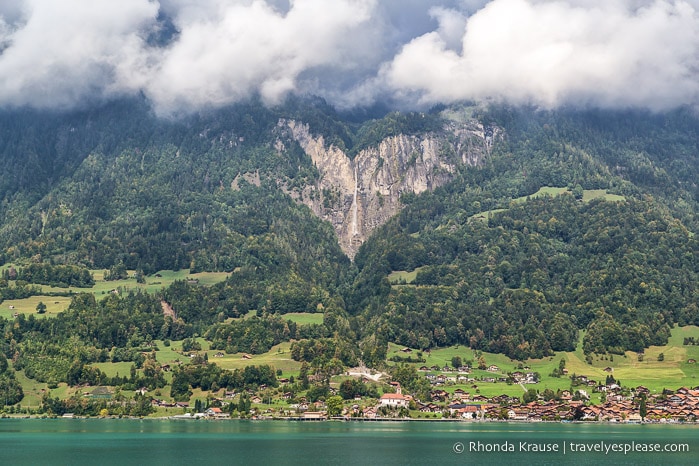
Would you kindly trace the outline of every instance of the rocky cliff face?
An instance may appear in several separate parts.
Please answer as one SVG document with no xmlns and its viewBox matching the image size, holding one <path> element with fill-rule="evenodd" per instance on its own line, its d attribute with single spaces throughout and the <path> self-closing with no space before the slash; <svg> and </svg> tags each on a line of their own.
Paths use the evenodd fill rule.
<svg viewBox="0 0 699 466">
<path fill-rule="evenodd" d="M 440 134 L 431 133 L 420 136 L 397 135 L 385 139 L 377 146 L 362 151 L 352 160 L 346 153 L 334 146 L 326 147 L 323 137 L 311 135 L 307 125 L 291 120 L 281 120 L 278 125 L 284 138 L 293 138 L 312 159 L 320 174 L 319 179 L 315 186 L 308 186 L 301 192 L 294 193 L 294 198 L 310 207 L 317 216 L 332 223 L 338 235 L 341 247 L 350 258 L 354 258 L 359 247 L 373 230 L 384 223 L 402 208 L 401 195 L 405 193 L 419 193 L 439 187 L 449 181 L 459 164 L 476 165 L 487 155 L 493 136 L 492 131 L 473 121 L 465 123 L 449 123 Z M 279 141 L 277 149 L 282 150 L 284 145 Z"/>
</svg>

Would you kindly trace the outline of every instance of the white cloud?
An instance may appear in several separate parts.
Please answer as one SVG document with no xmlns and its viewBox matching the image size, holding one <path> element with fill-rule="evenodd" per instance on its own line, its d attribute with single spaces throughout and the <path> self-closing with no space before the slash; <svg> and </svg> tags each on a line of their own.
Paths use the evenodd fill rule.
<svg viewBox="0 0 699 466">
<path fill-rule="evenodd" d="M 20 23 L 5 39 L 9 45 L 0 56 L 0 102 L 12 105 L 28 105 L 55 107 L 71 106 L 96 93 L 101 94 L 125 91 L 122 87 L 122 80 L 127 80 L 134 69 L 124 70 L 122 64 L 137 62 L 143 50 L 141 33 L 143 28 L 153 21 L 157 13 L 157 5 L 146 0 L 72 0 L 68 2 L 58 2 L 51 0 L 27 0 L 23 5 L 24 16 Z"/>
<path fill-rule="evenodd" d="M 641 106 L 660 109 L 697 101 L 699 93 L 696 76 L 699 47 L 699 24 L 694 6 L 684 1 L 624 2 L 583 2 L 508 0 L 494 0 L 469 18 L 462 32 L 461 51 L 449 47 L 442 33 L 432 32 L 413 39 L 382 71 L 388 87 L 398 94 L 417 93 L 423 103 L 451 101 L 463 99 L 498 99 L 516 103 L 533 103 L 548 107 L 569 103 L 579 103 L 606 106 Z M 442 11 L 441 18 L 449 17 Z"/>
<path fill-rule="evenodd" d="M 256 93 L 269 102 L 277 102 L 290 92 L 315 93 L 345 107 L 387 98 L 402 106 L 471 99 L 496 100 L 552 106 L 572 103 L 603 106 L 639 106 L 660 109 L 688 103 L 699 103 L 698 57 L 699 53 L 699 0 L 178 0 L 4 0 L 0 5 L 0 107 L 28 105 L 39 107 L 69 107 L 126 94 L 144 93 L 160 113 L 173 113 L 232 103 Z M 148 39 L 161 26 L 164 14 L 177 31 L 165 44 Z"/>
<path fill-rule="evenodd" d="M 296 79 L 303 71 L 320 66 L 346 67 L 347 52 L 355 46 L 346 40 L 353 30 L 369 19 L 373 1 L 363 0 L 339 0 L 332 2 L 321 0 L 299 0 L 291 2 L 288 12 L 284 13 L 259 0 L 246 2 L 216 2 L 216 13 L 212 16 L 209 3 L 203 12 L 191 5 L 179 11 L 174 21 L 181 32 L 179 38 L 163 55 L 152 79 L 146 87 L 146 92 L 161 110 L 191 105 L 220 105 L 235 101 L 258 91 L 266 101 L 275 102 L 296 88 Z"/>
</svg>

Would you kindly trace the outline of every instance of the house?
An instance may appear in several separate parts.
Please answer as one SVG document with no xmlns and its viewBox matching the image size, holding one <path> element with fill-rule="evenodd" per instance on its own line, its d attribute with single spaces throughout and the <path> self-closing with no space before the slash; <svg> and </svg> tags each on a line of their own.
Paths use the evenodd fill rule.
<svg viewBox="0 0 699 466">
<path fill-rule="evenodd" d="M 396 393 L 387 393 L 383 394 L 379 400 L 380 406 L 398 407 L 402 408 L 403 407 L 407 408 L 412 397 L 402 394 L 402 390 L 400 384 L 397 382 L 391 382 L 391 385 L 396 388 Z"/>
<path fill-rule="evenodd" d="M 225 356 L 224 353 L 219 351 L 214 354 L 214 357 L 220 358 Z"/>
<path fill-rule="evenodd" d="M 248 360 L 252 359 L 252 356 L 246 353 L 244 353 L 241 357 L 241 359 Z"/>
<path fill-rule="evenodd" d="M 409 406 L 410 397 L 403 395 L 399 393 L 384 393 L 379 400 L 380 405 L 383 406 L 406 408 Z"/>
<path fill-rule="evenodd" d="M 324 412 L 316 411 L 307 411 L 302 414 L 301 418 L 304 420 L 325 420 L 326 416 Z"/>
<path fill-rule="evenodd" d="M 613 372 L 613 368 L 612 368 L 608 366 L 603 369 L 604 371 L 609 373 Z"/>
<path fill-rule="evenodd" d="M 205 413 L 207 416 L 216 419 L 220 419 L 229 418 L 231 414 L 225 413 L 218 407 L 213 407 L 206 410 Z"/>
<path fill-rule="evenodd" d="M 490 372 L 497 372 L 501 369 L 498 366 L 493 364 L 494 365 L 490 365 L 486 370 Z"/>
</svg>

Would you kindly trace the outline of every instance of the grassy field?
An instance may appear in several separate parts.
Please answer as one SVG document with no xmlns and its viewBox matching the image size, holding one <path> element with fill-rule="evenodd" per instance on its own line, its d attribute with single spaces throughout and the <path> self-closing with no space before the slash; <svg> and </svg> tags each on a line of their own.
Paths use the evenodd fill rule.
<svg viewBox="0 0 699 466">
<path fill-rule="evenodd" d="M 62 291 L 66 290 L 76 292 L 92 292 L 98 297 L 105 295 L 112 290 L 120 290 L 125 293 L 131 290 L 140 290 L 152 293 L 156 292 L 178 280 L 197 280 L 199 284 L 206 285 L 210 285 L 225 280 L 229 275 L 229 273 L 223 272 L 205 272 L 193 274 L 189 274 L 189 269 L 185 269 L 178 271 L 172 271 L 164 270 L 152 275 L 146 276 L 146 283 L 141 284 L 136 282 L 136 278 L 130 278 L 121 280 L 107 281 L 103 280 L 104 270 L 93 270 L 92 272 L 96 283 L 93 287 L 88 289 L 71 287 L 66 289 L 62 288 L 55 288 L 44 286 L 45 290 L 57 291 L 58 290 Z M 133 276 L 134 271 L 129 271 L 130 276 Z"/>
<path fill-rule="evenodd" d="M 323 313 L 287 313 L 280 316 L 286 320 L 290 320 L 300 325 L 304 325 L 317 324 L 319 325 L 323 323 Z"/>
<path fill-rule="evenodd" d="M 33 296 L 19 300 L 5 300 L 0 305 L 0 317 L 11 319 L 15 313 L 22 314 L 35 314 L 37 318 L 51 317 L 63 311 L 67 308 L 71 301 L 71 297 L 41 296 Z M 46 306 L 46 314 L 37 314 L 36 308 L 39 302 L 43 302 Z"/>
<path fill-rule="evenodd" d="M 514 199 L 513 202 L 518 203 L 522 203 L 528 200 L 544 196 L 557 196 L 570 191 L 566 188 L 552 187 L 542 187 L 537 192 L 527 196 L 524 196 Z M 624 196 L 610 194 L 605 190 L 584 190 L 582 199 L 584 202 L 588 202 L 593 199 L 599 198 L 603 198 L 608 201 L 621 201 L 625 199 Z M 508 209 L 494 209 L 487 211 L 481 212 L 470 217 L 470 220 L 477 220 L 486 221 L 494 214 L 504 211 Z"/>
<path fill-rule="evenodd" d="M 626 200 L 624 196 L 617 195 L 608 193 L 606 190 L 584 190 L 583 199 L 586 202 L 601 197 L 608 201 L 621 201 Z"/>
<path fill-rule="evenodd" d="M 388 280 L 392 285 L 403 284 L 411 284 L 415 279 L 421 267 L 419 267 L 414 270 L 409 272 L 407 271 L 397 271 L 391 272 L 388 276 Z"/>
<path fill-rule="evenodd" d="M 41 285 L 42 291 L 48 295 L 33 296 L 25 299 L 3 301 L 0 305 L 0 317 L 10 318 L 16 313 L 27 314 L 36 313 L 36 306 L 41 300 L 47 307 L 47 313 L 36 317 L 51 317 L 65 310 L 70 303 L 71 298 L 67 296 L 49 296 L 48 293 L 93 293 L 98 300 L 113 290 L 118 290 L 123 293 L 132 290 L 140 290 L 152 293 L 159 291 L 177 280 L 195 280 L 202 285 L 211 285 L 225 280 L 230 274 L 225 272 L 206 272 L 190 274 L 188 269 L 176 271 L 161 271 L 156 274 L 146 277 L 146 283 L 142 284 L 137 283 L 135 278 L 112 281 L 103 281 L 104 270 L 91 270 L 96 283 L 92 288 L 78 288 L 74 287 L 62 288 Z M 128 272 L 133 275 L 133 271 Z"/>
<path fill-rule="evenodd" d="M 542 359 L 528 360 L 523 362 L 512 360 L 502 354 L 482 353 L 487 365 L 496 364 L 501 371 L 494 373 L 475 369 L 471 372 L 470 377 L 501 377 L 510 372 L 520 370 L 519 366 L 528 367 L 525 371 L 537 372 L 541 375 L 540 383 L 524 385 L 526 389 L 532 388 L 542 391 L 547 388 L 554 390 L 570 388 L 571 382 L 569 376 L 573 374 L 586 376 L 603 384 L 610 373 L 603 370 L 608 367 L 613 369 L 611 374 L 625 386 L 632 387 L 644 385 L 654 393 L 662 392 L 663 388 L 676 389 L 683 386 L 692 387 L 699 385 L 699 364 L 686 362 L 690 359 L 699 360 L 699 346 L 683 346 L 683 338 L 692 336 L 699 340 L 699 327 L 695 326 L 674 327 L 667 346 L 647 348 L 641 362 L 636 353 L 628 352 L 624 355 L 606 355 L 593 357 L 592 364 L 588 364 L 582 351 L 582 334 L 577 350 L 572 352 L 558 352 L 553 356 Z M 465 346 L 453 346 L 422 353 L 425 363 L 413 363 L 417 367 L 424 365 L 429 367 L 436 365 L 440 367 L 451 366 L 452 357 L 460 356 L 464 364 L 472 360 L 475 366 L 477 359 L 474 351 Z M 522 386 L 503 383 L 488 383 L 476 382 L 478 393 L 487 396 L 503 394 L 520 396 L 524 391 Z M 402 352 L 403 347 L 391 343 L 387 356 L 417 357 L 417 349 L 407 354 Z M 561 359 L 565 360 L 568 376 L 558 378 L 549 376 L 558 365 Z M 473 394 L 477 391 L 470 385 L 450 385 L 445 390 L 450 391 L 461 388 Z M 662 353 L 665 359 L 658 362 L 658 357 Z M 599 400 L 598 395 L 593 395 L 593 401 Z M 586 390 L 591 394 L 591 389 Z"/>
<path fill-rule="evenodd" d="M 301 363 L 291 359 L 290 342 L 285 342 L 271 348 L 271 350 L 265 353 L 257 355 L 250 355 L 252 359 L 243 359 L 243 353 L 227 354 L 222 357 L 214 357 L 215 351 L 208 351 L 209 362 L 214 362 L 222 368 L 232 370 L 237 369 L 241 369 L 249 365 L 268 365 L 272 366 L 276 369 L 281 369 L 283 374 L 282 377 L 297 376 L 301 367 Z"/>
</svg>

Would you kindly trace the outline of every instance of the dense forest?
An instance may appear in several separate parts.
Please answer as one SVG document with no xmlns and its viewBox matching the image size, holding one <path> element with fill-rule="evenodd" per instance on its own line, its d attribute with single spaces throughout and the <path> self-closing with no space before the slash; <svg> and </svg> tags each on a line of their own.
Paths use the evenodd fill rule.
<svg viewBox="0 0 699 466">
<path fill-rule="evenodd" d="M 204 336 L 218 351 L 260 354 L 282 341 L 294 341 L 293 358 L 309 364 L 317 373 L 331 375 L 339 368 L 363 362 L 371 367 L 384 363 L 388 341 L 419 349 L 458 344 L 523 360 L 575 348 L 584 330 L 583 348 L 586 353 L 620 353 L 666 343 L 672 325 L 699 324 L 699 245 L 695 233 L 699 228 L 699 119 L 688 109 L 659 115 L 638 111 L 561 110 L 545 111 L 525 108 L 461 106 L 422 113 L 340 114 L 319 99 L 291 99 L 276 108 L 255 101 L 178 120 L 158 120 L 143 102 L 129 101 L 63 115 L 23 110 L 0 113 L 0 265 L 4 265 L 0 286 L 0 301 L 41 294 L 40 285 L 90 288 L 95 282 L 89 270 L 106 269 L 105 278 L 117 278 L 133 269 L 141 278 L 162 270 L 231 271 L 223 282 L 208 286 L 179 281 L 155 294 L 130 293 L 95 299 L 94 294 L 74 294 L 69 309 L 53 318 L 17 317 L 1 320 L 3 355 L 30 378 L 54 384 L 59 382 L 158 386 L 162 370 L 146 356 L 153 342 Z M 290 194 L 318 181 L 319 170 L 297 142 L 280 133 L 279 119 L 296 119 L 351 157 L 395 134 L 432 134 L 441 139 L 444 153 L 455 152 L 453 135 L 444 128 L 454 124 L 453 114 L 466 115 L 486 128 L 497 128 L 488 156 L 477 164 L 460 164 L 447 185 L 419 194 L 403 193 L 403 209 L 366 240 L 353 262 L 340 250 L 332 225 L 322 221 Z M 183 369 L 175 379 L 182 398 L 203 379 L 221 386 L 244 386 L 247 374 L 203 374 Z M 126 374 L 111 380 L 89 363 L 131 360 L 137 368 L 150 367 L 143 381 Z M 324 313 L 323 324 L 299 325 L 284 318 L 284 313 Z M 0 384 L 15 394 L 18 384 L 0 363 Z M 388 280 L 391 272 L 417 272 L 410 282 Z M 269 373 L 250 376 L 248 383 L 274 383 Z M 177 309 L 176 319 L 163 314 L 161 301 Z M 555 194 L 538 192 L 544 187 L 560 188 Z"/>
</svg>

